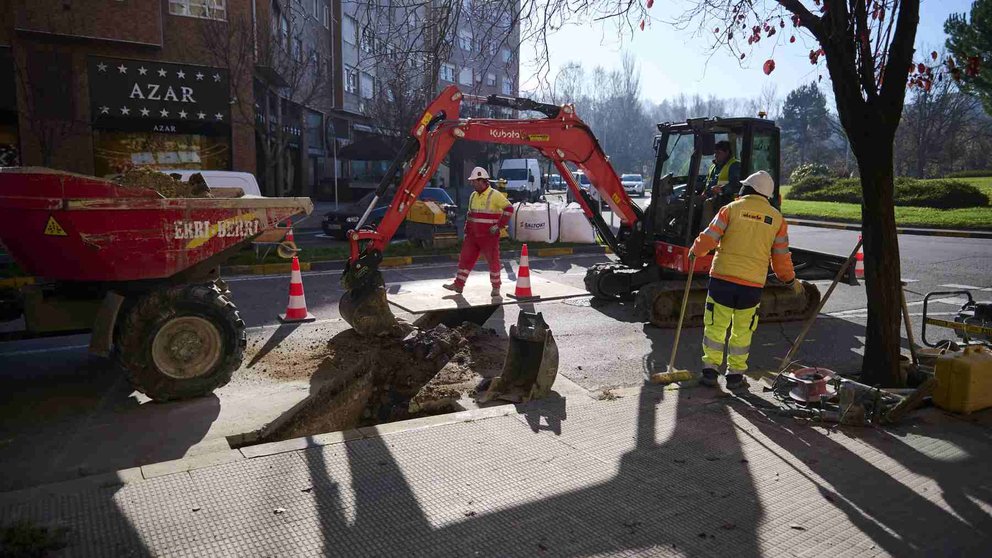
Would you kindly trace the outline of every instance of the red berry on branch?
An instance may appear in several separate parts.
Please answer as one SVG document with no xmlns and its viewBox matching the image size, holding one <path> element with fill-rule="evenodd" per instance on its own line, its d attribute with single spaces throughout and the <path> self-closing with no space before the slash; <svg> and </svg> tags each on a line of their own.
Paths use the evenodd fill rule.
<svg viewBox="0 0 992 558">
<path fill-rule="evenodd" d="M 770 75 L 774 71 L 775 67 L 775 63 L 773 59 L 768 59 L 763 65 L 763 70 L 766 75 Z"/>
</svg>

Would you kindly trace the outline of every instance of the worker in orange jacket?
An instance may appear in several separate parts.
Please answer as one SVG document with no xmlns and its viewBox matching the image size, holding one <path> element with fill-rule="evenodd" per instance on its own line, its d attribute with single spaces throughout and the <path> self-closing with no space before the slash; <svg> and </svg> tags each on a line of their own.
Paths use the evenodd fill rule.
<svg viewBox="0 0 992 558">
<path fill-rule="evenodd" d="M 475 167 L 468 179 L 475 191 L 470 195 L 463 242 L 454 283 L 444 284 L 443 288 L 459 293 L 463 291 L 466 281 L 480 254 L 485 258 L 488 264 L 493 297 L 500 297 L 501 277 L 501 268 L 499 252 L 500 230 L 508 225 L 513 209 L 505 195 L 489 185 L 490 176 L 484 168 Z"/>
<path fill-rule="evenodd" d="M 796 280 L 789 248 L 787 222 L 769 201 L 774 194 L 774 180 L 766 171 L 758 171 L 743 180 L 739 198 L 721 208 L 709 225 L 696 239 L 691 250 L 693 256 L 700 257 L 715 249 L 716 253 L 712 263 L 704 316 L 703 363 L 701 384 L 716 386 L 726 347 L 727 357 L 726 387 L 731 390 L 748 387 L 743 375 L 746 370 L 752 335 L 758 324 L 757 312 L 768 272 L 769 260 L 777 278 L 792 288 L 800 296 L 804 294 L 802 283 Z M 725 344 L 728 328 L 730 332 L 729 343 Z"/>
</svg>

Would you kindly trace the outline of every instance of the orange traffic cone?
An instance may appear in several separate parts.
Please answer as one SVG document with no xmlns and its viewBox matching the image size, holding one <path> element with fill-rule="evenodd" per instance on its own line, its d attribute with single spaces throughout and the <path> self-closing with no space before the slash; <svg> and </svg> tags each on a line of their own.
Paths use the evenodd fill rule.
<svg viewBox="0 0 992 558">
<path fill-rule="evenodd" d="M 855 274 L 856 278 L 860 279 L 864 278 L 864 259 L 863 248 L 859 248 L 859 250 L 856 256 L 855 270 Z M 859 241 L 862 241 L 862 236 L 859 234 Z"/>
<path fill-rule="evenodd" d="M 299 251 L 299 250 L 295 243 L 295 239 L 292 227 L 292 220 L 287 220 L 288 230 L 284 237 L 283 241 L 278 244 L 277 251 L 278 255 L 283 258 L 288 259 L 295 256 Z"/>
<path fill-rule="evenodd" d="M 289 290 L 289 299 L 286 312 L 278 317 L 282 323 L 308 322 L 313 321 L 317 319 L 311 314 L 307 310 L 301 273 L 298 257 L 293 256 L 291 267 L 291 280 Z"/>
<path fill-rule="evenodd" d="M 518 299 L 523 299 L 538 298 L 533 295 L 530 283 L 529 258 L 527 244 L 523 244 L 521 251 L 519 267 L 517 273 L 517 280 L 514 293 L 508 296 Z"/>
</svg>

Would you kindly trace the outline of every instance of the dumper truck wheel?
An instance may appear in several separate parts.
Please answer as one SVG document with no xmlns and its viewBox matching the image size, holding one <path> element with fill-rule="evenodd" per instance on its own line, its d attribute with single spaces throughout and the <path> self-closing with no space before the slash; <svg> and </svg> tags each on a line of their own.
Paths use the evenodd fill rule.
<svg viewBox="0 0 992 558">
<path fill-rule="evenodd" d="M 236 307 L 214 283 L 171 288 L 144 296 L 131 307 L 119 329 L 114 354 L 125 370 L 133 387 L 156 401 L 166 401 L 203 396 L 228 383 L 243 359 L 246 344 L 245 325 Z"/>
</svg>

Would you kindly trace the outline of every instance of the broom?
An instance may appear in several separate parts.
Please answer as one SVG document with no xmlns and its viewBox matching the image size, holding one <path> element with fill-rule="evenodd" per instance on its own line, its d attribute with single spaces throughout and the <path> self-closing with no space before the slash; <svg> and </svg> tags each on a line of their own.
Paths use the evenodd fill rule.
<svg viewBox="0 0 992 558">
<path fill-rule="evenodd" d="M 688 370 L 676 369 L 674 365 L 687 306 L 693 276 L 695 255 L 690 252 L 689 259 L 689 270 L 684 291 L 679 319 L 668 365 L 665 372 L 652 374 L 650 378 L 651 383 L 660 384 L 669 384 L 677 382 L 694 382 L 699 380 L 699 374 Z"/>
</svg>

